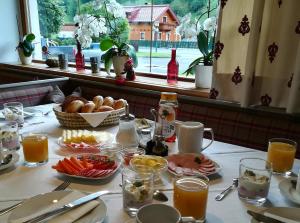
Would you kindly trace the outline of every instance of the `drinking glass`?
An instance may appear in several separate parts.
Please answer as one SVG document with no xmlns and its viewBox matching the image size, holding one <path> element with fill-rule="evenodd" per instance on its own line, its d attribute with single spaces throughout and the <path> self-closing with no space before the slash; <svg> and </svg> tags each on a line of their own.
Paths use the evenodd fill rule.
<svg viewBox="0 0 300 223">
<path fill-rule="evenodd" d="M 263 204 L 267 199 L 271 179 L 272 171 L 272 164 L 266 160 L 258 158 L 245 158 L 240 160 L 239 169 L 239 175 L 238 194 L 240 198 L 252 204 L 259 206 Z"/>
<path fill-rule="evenodd" d="M 272 162 L 273 173 L 278 174 L 289 175 L 291 172 L 293 165 L 297 147 L 297 143 L 294 141 L 288 139 L 280 138 L 274 138 L 269 140 L 268 151 L 268 160 L 271 164 Z"/>
<path fill-rule="evenodd" d="M 3 104 L 4 108 L 3 113 L 4 116 L 6 121 L 11 122 L 17 122 L 19 126 L 22 126 L 24 122 L 23 104 L 19 102 L 9 102 Z"/>
<path fill-rule="evenodd" d="M 174 182 L 174 192 L 173 197 L 174 207 L 178 209 L 182 216 L 191 216 L 198 220 L 197 222 L 205 222 L 207 202 L 208 198 L 209 179 L 203 175 L 196 176 L 198 177 L 182 177 L 178 179 Z"/>
<path fill-rule="evenodd" d="M 124 148 L 121 152 L 122 157 L 123 157 L 125 167 L 126 165 L 127 167 L 130 163 L 130 161 L 133 157 L 141 155 L 145 155 L 145 150 L 141 148 L 137 147 L 127 147 L 129 148 Z"/>
<path fill-rule="evenodd" d="M 26 134 L 22 134 L 22 141 L 24 157 L 24 164 L 25 166 L 34 167 L 42 165 L 47 163 L 48 161 L 48 138 L 46 134 L 38 133 L 28 133 Z"/>
<path fill-rule="evenodd" d="M 14 122 L 10 122 L 12 123 L 7 123 L 0 126 L 0 140 L 4 148 L 8 149 L 9 150 L 17 150 L 20 148 L 19 133 L 18 129 L 19 131 L 18 123 Z"/>
<path fill-rule="evenodd" d="M 153 173 L 149 172 L 140 172 L 142 171 L 136 172 L 128 168 L 124 168 L 122 172 L 122 180 L 123 202 L 123 207 L 125 211 L 132 215 L 136 214 L 139 208 L 147 204 L 152 203 L 153 197 Z"/>
<path fill-rule="evenodd" d="M 115 143 L 108 143 L 110 144 L 105 144 L 101 146 L 101 148 L 100 153 L 114 159 L 119 158 L 120 158 L 120 154 L 123 149 L 123 146 L 121 144 Z"/>
</svg>

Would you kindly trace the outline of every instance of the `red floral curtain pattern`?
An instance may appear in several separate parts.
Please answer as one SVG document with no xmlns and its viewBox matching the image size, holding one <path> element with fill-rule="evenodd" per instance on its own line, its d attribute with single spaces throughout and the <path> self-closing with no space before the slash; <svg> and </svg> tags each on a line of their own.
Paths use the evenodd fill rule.
<svg viewBox="0 0 300 223">
<path fill-rule="evenodd" d="M 285 108 L 288 113 L 296 113 L 300 112 L 300 101 L 296 95 L 300 95 L 300 15 L 299 11 L 300 5 L 300 0 L 249 0 L 245 1 L 235 0 L 221 0 L 220 14 L 218 24 L 219 24 L 214 51 L 214 56 L 215 60 L 213 74 L 213 84 L 210 93 L 210 98 L 239 102 L 243 106 L 260 105 L 265 106 Z"/>
</svg>

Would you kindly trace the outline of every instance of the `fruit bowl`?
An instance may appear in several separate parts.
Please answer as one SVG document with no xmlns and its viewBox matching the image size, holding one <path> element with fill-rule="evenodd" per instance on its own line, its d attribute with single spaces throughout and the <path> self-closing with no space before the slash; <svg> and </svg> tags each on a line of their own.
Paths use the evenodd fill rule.
<svg viewBox="0 0 300 223">
<path fill-rule="evenodd" d="M 168 165 L 168 161 L 164 158 L 159 156 L 149 155 L 139 155 L 141 156 L 137 156 L 133 157 L 130 161 L 130 167 L 136 171 L 151 172 L 153 172 L 154 175 L 159 175 L 163 172 L 167 170 Z"/>
</svg>

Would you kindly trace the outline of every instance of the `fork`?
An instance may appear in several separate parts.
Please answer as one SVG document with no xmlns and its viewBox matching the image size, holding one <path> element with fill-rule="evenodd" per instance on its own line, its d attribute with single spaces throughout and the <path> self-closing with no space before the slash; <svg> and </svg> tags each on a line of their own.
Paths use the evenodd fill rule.
<svg viewBox="0 0 300 223">
<path fill-rule="evenodd" d="M 4 209 L 0 210 L 0 216 L 1 216 L 13 210 L 22 204 L 26 199 L 9 207 Z M 68 180 L 66 180 L 54 189 L 53 188 L 52 192 L 55 191 L 59 191 L 64 190 L 69 186 L 71 182 Z"/>
</svg>

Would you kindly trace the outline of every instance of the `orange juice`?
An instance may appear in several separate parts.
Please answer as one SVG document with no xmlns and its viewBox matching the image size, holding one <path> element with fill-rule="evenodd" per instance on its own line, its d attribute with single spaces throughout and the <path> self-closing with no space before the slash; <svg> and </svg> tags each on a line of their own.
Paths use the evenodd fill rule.
<svg viewBox="0 0 300 223">
<path fill-rule="evenodd" d="M 174 207 L 178 209 L 182 216 L 192 216 L 196 219 L 201 220 L 205 220 L 207 202 L 208 194 L 208 181 L 196 178 L 189 177 L 185 177 L 176 181 L 174 185 L 174 196 L 173 194 Z"/>
<path fill-rule="evenodd" d="M 274 172 L 280 173 L 284 173 L 291 170 L 292 169 L 296 151 L 296 146 L 294 145 L 283 142 L 275 142 L 275 141 L 269 143 L 268 152 L 268 161 L 272 163 L 272 167 Z"/>
<path fill-rule="evenodd" d="M 23 137 L 22 141 L 24 157 L 25 161 L 31 163 L 40 163 L 48 161 L 48 140 L 47 136 L 43 135 L 36 134 L 34 135 L 30 135 Z"/>
</svg>

